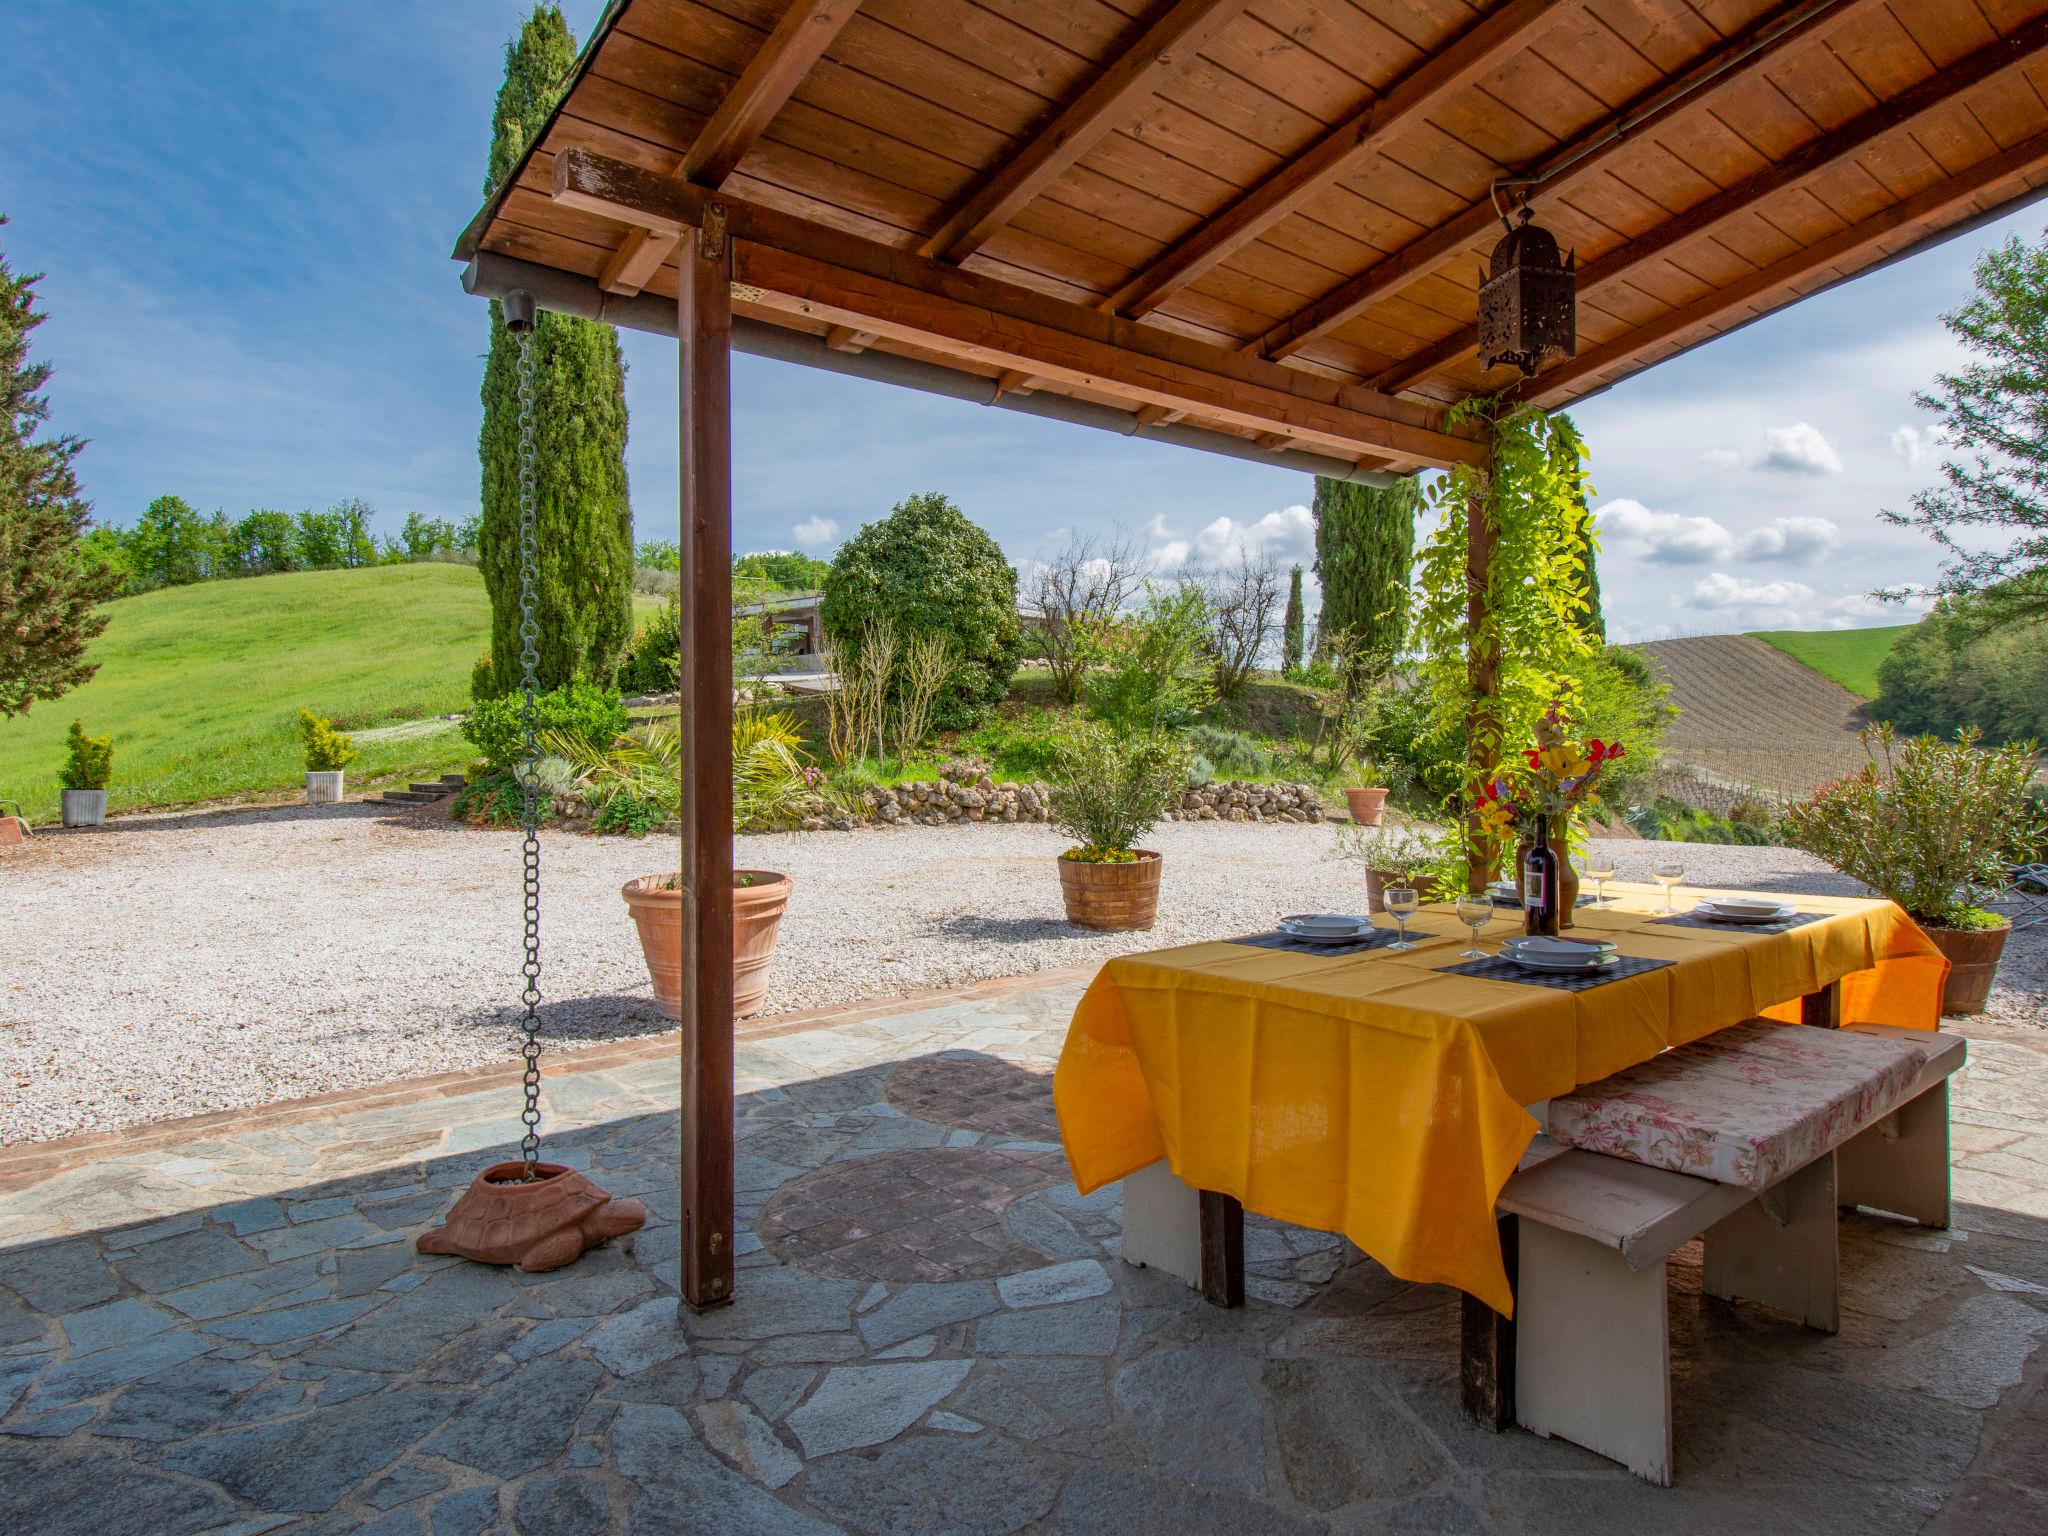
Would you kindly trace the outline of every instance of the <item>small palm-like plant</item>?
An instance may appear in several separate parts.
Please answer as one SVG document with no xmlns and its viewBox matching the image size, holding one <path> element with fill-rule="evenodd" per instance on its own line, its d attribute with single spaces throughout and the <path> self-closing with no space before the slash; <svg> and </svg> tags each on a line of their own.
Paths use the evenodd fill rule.
<svg viewBox="0 0 2048 1536">
<path fill-rule="evenodd" d="M 581 738 L 554 733 L 543 737 L 544 750 L 568 762 L 589 798 L 601 808 L 624 795 L 665 821 L 680 820 L 682 803 L 682 736 L 679 722 L 671 716 L 635 724 L 602 752 Z M 733 797 L 735 830 L 755 830 L 781 825 L 797 818 L 812 787 L 813 777 L 803 761 L 801 738 L 789 716 L 781 712 L 748 710 L 736 715 L 733 728 Z"/>
</svg>

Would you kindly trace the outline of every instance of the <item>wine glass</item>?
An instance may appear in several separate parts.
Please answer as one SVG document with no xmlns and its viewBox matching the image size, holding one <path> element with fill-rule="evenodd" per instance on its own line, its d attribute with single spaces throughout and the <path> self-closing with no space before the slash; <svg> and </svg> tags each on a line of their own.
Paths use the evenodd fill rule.
<svg viewBox="0 0 2048 1536">
<path fill-rule="evenodd" d="M 1616 874 L 1614 857 L 1609 853 L 1588 852 L 1584 858 L 1582 867 L 1586 876 L 1596 883 L 1595 907 L 1605 907 L 1604 884 Z"/>
<path fill-rule="evenodd" d="M 1406 938 L 1406 922 L 1419 908 L 1419 892 L 1412 886 L 1403 884 L 1386 888 L 1382 894 L 1382 904 L 1385 910 L 1395 918 L 1400 927 L 1400 938 L 1393 944 L 1387 947 L 1391 950 L 1409 950 L 1417 947 Z"/>
<path fill-rule="evenodd" d="M 1667 861 L 1654 865 L 1651 872 L 1654 880 L 1665 888 L 1666 902 L 1664 911 L 1669 914 L 1676 910 L 1673 904 L 1675 888 L 1683 881 L 1685 870 L 1681 862 Z"/>
<path fill-rule="evenodd" d="M 1460 894 L 1456 903 L 1457 916 L 1471 930 L 1472 947 L 1461 953 L 1461 958 L 1489 959 L 1479 942 L 1480 930 L 1490 921 L 1495 911 L 1495 900 L 1489 892 Z"/>
</svg>

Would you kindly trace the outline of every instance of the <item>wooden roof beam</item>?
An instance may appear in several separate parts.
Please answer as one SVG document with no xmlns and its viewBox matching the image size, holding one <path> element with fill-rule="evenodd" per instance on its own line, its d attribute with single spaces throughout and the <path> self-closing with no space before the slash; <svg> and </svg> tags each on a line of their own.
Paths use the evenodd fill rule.
<svg viewBox="0 0 2048 1536">
<path fill-rule="evenodd" d="M 1580 384 L 1616 367 L 1625 366 L 1696 329 L 1730 318 L 1833 267 L 1877 256 L 1900 231 L 1969 213 L 1982 196 L 2030 176 L 2048 173 L 2048 132 L 2024 141 L 1741 280 L 1542 373 L 1525 396 L 1548 408 L 1560 403 Z"/>
<path fill-rule="evenodd" d="M 1356 172 L 1398 135 L 1416 126 L 1462 91 L 1497 71 L 1567 4 L 1576 7 L 1578 0 L 1507 0 L 1346 121 L 1153 261 L 1100 304 L 1105 311 L 1135 318 L 1147 314 L 1272 227 L 1338 179 Z"/>
<path fill-rule="evenodd" d="M 1090 308 L 723 195 L 584 150 L 568 149 L 554 157 L 553 194 L 561 204 L 673 237 L 702 224 L 709 206 L 722 207 L 735 248 L 734 280 L 762 292 L 752 303 L 810 322 L 850 327 L 946 357 L 974 369 L 1017 370 L 1056 386 L 1113 396 L 1135 408 L 1152 403 L 1252 433 L 1285 429 L 1300 441 L 1347 457 L 1378 456 L 1417 466 L 1481 461 L 1485 450 L 1470 430 L 1448 430 L 1439 410 L 1261 360 L 1159 328 L 1103 315 Z"/>
<path fill-rule="evenodd" d="M 1638 237 L 1580 268 L 1577 288 L 1581 297 L 1626 279 L 1632 273 L 1663 258 L 1684 242 L 1710 235 L 1773 196 L 1808 183 L 1855 157 L 1877 140 L 1908 127 L 1973 90 L 2048 54 L 2048 16 L 2041 16 L 1932 75 L 1901 94 L 1875 106 L 1779 162 L 1677 214 Z M 1477 325 L 1465 327 L 1389 368 L 1372 381 L 1375 387 L 1391 392 L 1406 389 L 1477 348 Z"/>
<path fill-rule="evenodd" d="M 831 326 L 824 337 L 825 345 L 831 349 L 851 354 L 858 354 L 874 344 L 878 337 L 850 326 Z"/>
<path fill-rule="evenodd" d="M 675 174 L 708 188 L 720 185 L 763 134 L 770 122 L 858 9 L 860 0 L 790 0 L 790 4 L 687 150 Z M 629 295 L 639 293 L 672 252 L 676 238 L 637 228 L 630 233 L 603 267 L 597 282 L 605 291 Z"/>
<path fill-rule="evenodd" d="M 1040 192 L 1111 131 L 1121 126 L 1158 88 L 1244 10 L 1249 0 L 1177 0 L 1137 41 L 1103 69 L 1035 135 L 1020 145 L 1000 168 L 970 194 L 918 248 L 920 254 L 956 263 L 963 261 L 1016 216 Z"/>
<path fill-rule="evenodd" d="M 1685 112 L 1702 108 L 1727 89 L 1748 79 L 1794 47 L 1817 40 L 1824 30 L 1884 4 L 1884 0 L 1793 0 L 1747 32 L 1725 42 L 1680 74 L 1515 174 L 1545 177 L 1547 194 L 1553 196 L 1605 170 L 1613 160 Z M 1421 236 L 1266 332 L 1246 349 L 1275 360 L 1285 358 L 1438 269 L 1499 224 L 1490 198 L 1481 198 L 1442 225 Z"/>
</svg>

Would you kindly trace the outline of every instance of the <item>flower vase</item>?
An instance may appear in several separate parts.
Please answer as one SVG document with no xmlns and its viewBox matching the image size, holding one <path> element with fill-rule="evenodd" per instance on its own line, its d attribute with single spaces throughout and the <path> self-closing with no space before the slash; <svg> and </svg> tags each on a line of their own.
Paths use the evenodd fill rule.
<svg viewBox="0 0 2048 1536">
<path fill-rule="evenodd" d="M 1554 824 L 1548 843 L 1558 865 L 1560 894 L 1560 926 L 1567 929 L 1574 926 L 1574 913 L 1579 890 L 1578 874 L 1567 855 L 1567 819 L 1561 815 Z M 1522 868 L 1534 838 L 1525 836 L 1518 842 L 1514 858 L 1515 884 L 1518 903 L 1523 899 L 1523 885 Z"/>
</svg>

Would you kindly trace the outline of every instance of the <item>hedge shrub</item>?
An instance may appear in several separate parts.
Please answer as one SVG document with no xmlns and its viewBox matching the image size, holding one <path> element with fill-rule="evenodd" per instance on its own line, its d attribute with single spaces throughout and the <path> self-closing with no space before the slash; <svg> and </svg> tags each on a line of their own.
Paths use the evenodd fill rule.
<svg viewBox="0 0 2048 1536">
<path fill-rule="evenodd" d="M 629 720 L 618 693 L 578 680 L 536 697 L 536 730 L 541 737 L 553 733 L 587 742 L 596 751 L 605 752 L 628 727 Z M 488 769 L 501 772 L 518 764 L 523 750 L 522 695 L 512 694 L 475 703 L 462 724 L 462 732 L 478 749 Z"/>
<path fill-rule="evenodd" d="M 957 668 L 935 703 L 933 725 L 942 730 L 969 730 L 989 718 L 1005 696 L 1025 649 L 1016 610 L 1016 573 L 994 540 L 943 494 L 916 493 L 897 505 L 888 517 L 867 525 L 840 549 L 825 580 L 821 617 L 828 636 L 842 653 L 856 649 L 863 627 L 872 620 L 887 620 L 901 639 L 934 632 L 949 640 Z"/>
</svg>

